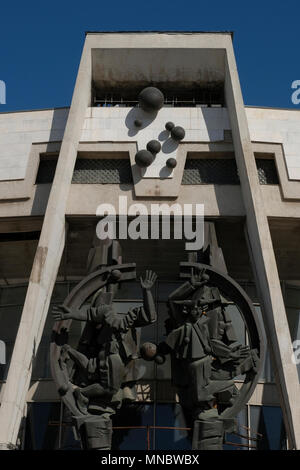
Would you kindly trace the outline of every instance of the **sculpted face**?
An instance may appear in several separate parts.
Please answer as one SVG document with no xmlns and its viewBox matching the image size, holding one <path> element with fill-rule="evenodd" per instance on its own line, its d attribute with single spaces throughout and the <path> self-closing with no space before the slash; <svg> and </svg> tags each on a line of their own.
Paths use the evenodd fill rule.
<svg viewBox="0 0 300 470">
<path fill-rule="evenodd" d="M 195 304 L 191 306 L 187 306 L 185 305 L 182 310 L 183 315 L 187 317 L 187 319 L 191 321 L 193 323 L 199 319 L 202 314 L 202 308 L 197 306 L 196 302 Z"/>
<path fill-rule="evenodd" d="M 191 308 L 190 317 L 192 321 L 197 321 L 200 317 L 202 315 L 202 311 L 201 307 L 197 307 L 195 304 L 195 306 Z"/>
</svg>

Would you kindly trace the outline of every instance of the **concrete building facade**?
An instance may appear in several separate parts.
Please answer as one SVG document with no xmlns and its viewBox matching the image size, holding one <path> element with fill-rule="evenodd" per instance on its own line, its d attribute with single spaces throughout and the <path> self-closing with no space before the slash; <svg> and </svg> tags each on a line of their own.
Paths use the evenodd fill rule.
<svg viewBox="0 0 300 470">
<path fill-rule="evenodd" d="M 1 366 L 0 448 L 68 448 L 78 441 L 68 430 L 68 418 L 60 402 L 49 371 L 49 340 L 53 323 L 50 311 L 52 304 L 61 303 L 69 291 L 85 274 L 87 256 L 99 218 L 97 207 L 105 202 L 117 208 L 116 216 L 125 215 L 119 204 L 119 196 L 125 196 L 133 211 L 140 202 L 150 209 L 152 203 L 204 204 L 205 219 L 218 248 L 222 251 L 228 273 L 244 287 L 259 312 L 267 343 L 267 350 L 261 379 L 239 419 L 245 435 L 231 446 L 249 448 L 279 448 L 300 449 L 299 367 L 293 360 L 293 342 L 299 338 L 300 280 L 300 111 L 244 106 L 233 48 L 231 33 L 170 32 L 109 33 L 87 32 L 70 108 L 6 113 L 0 114 L 0 244 L 2 271 L 0 278 L 0 340 L 6 345 L 6 361 Z M 178 281 L 178 263 L 187 259 L 183 242 L 178 240 L 121 240 L 124 258 L 129 262 L 137 262 L 138 273 L 149 267 L 157 272 L 159 277 L 156 295 L 159 318 L 163 321 L 166 291 Z M 139 389 L 139 406 L 144 407 L 140 414 L 136 407 L 136 424 L 167 426 L 181 421 L 167 366 L 162 369 L 149 367 Z M 136 106 L 138 93 L 146 86 L 156 86 L 164 92 L 165 104 L 154 119 L 143 118 L 144 125 L 138 130 L 133 123 L 143 112 Z M 143 171 L 135 163 L 134 156 L 152 139 L 158 139 L 163 145 L 153 164 Z M 186 435 L 161 435 L 162 431 L 157 428 L 153 435 L 153 448 L 164 448 L 168 439 L 175 448 L 189 448 Z M 165 134 L 165 124 L 169 120 L 185 129 L 185 139 L 175 145 Z M 139 295 L 134 287 L 120 292 L 120 309 L 139 302 Z M 141 449 L 146 436 L 132 435 L 120 436 L 117 448 L 133 448 L 132 440 L 141 439 Z M 163 322 L 147 333 L 152 341 L 160 340 Z M 246 342 L 247 335 L 232 304 L 232 315 L 236 317 L 236 326 Z M 165 161 L 172 156 L 177 162 L 177 167 L 169 171 Z M 77 326 L 72 334 L 75 344 L 81 331 Z"/>
</svg>

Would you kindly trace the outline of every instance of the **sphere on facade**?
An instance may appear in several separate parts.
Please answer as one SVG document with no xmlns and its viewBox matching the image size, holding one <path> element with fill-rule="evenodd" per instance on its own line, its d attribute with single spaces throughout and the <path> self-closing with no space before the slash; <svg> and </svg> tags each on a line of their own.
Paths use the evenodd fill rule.
<svg viewBox="0 0 300 470">
<path fill-rule="evenodd" d="M 155 155 L 161 150 L 161 145 L 159 141 L 155 140 L 152 140 L 148 142 L 147 147 L 146 147 L 148 151 Z"/>
<path fill-rule="evenodd" d="M 166 130 L 170 132 L 175 126 L 176 125 L 172 122 L 167 122 L 165 125 Z"/>
<path fill-rule="evenodd" d="M 185 136 L 185 130 L 180 126 L 175 126 L 171 131 L 171 135 L 174 140 L 178 141 L 182 140 Z"/>
<path fill-rule="evenodd" d="M 176 167 L 177 163 L 176 159 L 174 158 L 169 158 L 166 162 L 166 166 L 171 169 L 174 169 Z"/>
<path fill-rule="evenodd" d="M 154 87 L 145 87 L 140 93 L 138 97 L 140 107 L 145 111 L 150 112 L 159 111 L 157 110 L 161 109 L 164 103 L 164 96 L 163 94 L 158 88 Z"/>
<path fill-rule="evenodd" d="M 135 161 L 138 166 L 142 168 L 144 167 L 148 167 L 153 161 L 154 157 L 153 157 L 152 153 L 147 150 L 141 150 L 137 152 L 135 157 Z"/>
</svg>

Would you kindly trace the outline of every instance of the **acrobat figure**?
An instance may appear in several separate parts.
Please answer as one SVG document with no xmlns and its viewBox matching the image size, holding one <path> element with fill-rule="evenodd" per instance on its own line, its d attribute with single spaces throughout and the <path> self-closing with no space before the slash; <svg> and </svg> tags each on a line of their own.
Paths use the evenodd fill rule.
<svg viewBox="0 0 300 470">
<path fill-rule="evenodd" d="M 192 274 L 191 278 L 177 289 L 169 296 L 168 303 L 170 315 L 166 340 L 158 345 L 156 350 L 148 344 L 141 346 L 141 354 L 145 359 L 154 360 L 159 364 L 163 363 L 167 354 L 171 354 L 171 371 L 172 381 L 177 389 L 180 404 L 192 417 L 193 422 L 204 420 L 210 421 L 209 428 L 212 437 L 211 419 L 213 418 L 216 432 L 213 443 L 205 440 L 205 430 L 202 426 L 202 448 L 222 448 L 223 430 L 223 423 L 218 422 L 218 406 L 231 406 L 238 392 L 234 384 L 234 377 L 255 368 L 258 358 L 254 351 L 236 341 L 234 330 L 229 316 L 224 307 L 218 287 L 208 287 L 209 277 L 203 269 L 196 275 Z"/>
<path fill-rule="evenodd" d="M 138 356 L 139 350 L 137 328 L 145 326 L 155 322 L 157 317 L 153 297 L 151 291 L 157 277 L 153 271 L 147 271 L 144 279 L 140 279 L 143 295 L 143 306 L 130 309 L 127 313 L 117 313 L 112 302 L 113 293 L 107 292 L 100 292 L 94 301 L 94 305 L 87 309 L 73 310 L 63 306 L 53 307 L 53 316 L 56 321 L 66 320 L 70 319 L 85 322 L 87 327 L 86 337 L 83 341 L 86 345 L 85 354 L 67 344 L 62 347 L 61 354 L 61 361 L 72 359 L 77 367 L 73 382 L 80 385 L 73 392 L 78 408 L 82 414 L 94 413 L 95 407 L 98 413 L 112 411 L 121 404 L 127 389 L 127 399 L 130 391 L 130 383 L 132 379 L 128 374 Z M 116 278 L 114 282 L 117 282 L 117 273 L 112 270 L 112 275 Z"/>
</svg>

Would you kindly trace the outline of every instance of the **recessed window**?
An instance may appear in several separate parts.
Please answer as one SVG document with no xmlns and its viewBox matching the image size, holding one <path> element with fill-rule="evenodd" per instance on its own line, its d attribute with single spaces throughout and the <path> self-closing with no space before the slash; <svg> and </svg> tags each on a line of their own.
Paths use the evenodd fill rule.
<svg viewBox="0 0 300 470">
<path fill-rule="evenodd" d="M 72 180 L 72 184 L 133 184 L 131 167 L 129 158 L 78 158 L 75 165 Z M 41 158 L 36 180 L 36 184 L 43 184 L 50 183 L 53 181 L 56 169 L 57 159 L 49 158 Z"/>
<path fill-rule="evenodd" d="M 260 184 L 265 185 L 270 185 L 279 184 L 278 176 L 276 166 L 274 159 L 264 158 L 256 158 L 256 163 L 259 181 Z"/>
<path fill-rule="evenodd" d="M 225 185 L 239 185 L 239 180 L 236 163 L 234 158 L 187 158 L 183 174 L 182 185 L 218 184 Z"/>
<path fill-rule="evenodd" d="M 133 184 L 130 162 L 130 159 L 104 159 L 94 158 L 96 159 L 88 158 L 78 158 L 76 163 L 72 179 L 72 184 Z"/>
<path fill-rule="evenodd" d="M 159 84 L 155 84 L 162 92 L 165 98 L 164 105 L 166 107 L 220 107 L 224 106 L 224 88 L 222 83 L 219 84 L 203 86 L 203 87 L 180 89 L 169 86 L 164 86 Z M 138 106 L 138 95 L 143 88 L 139 87 L 135 88 L 123 88 L 107 90 L 106 91 L 94 89 L 93 98 L 93 105 L 97 107 L 131 107 Z"/>
<path fill-rule="evenodd" d="M 53 179 L 54 179 L 57 163 L 57 161 L 58 155 L 54 158 L 49 158 L 45 157 L 45 158 L 41 157 L 37 175 L 36 180 L 36 184 L 43 184 L 52 183 Z"/>
<path fill-rule="evenodd" d="M 230 185 L 239 185 L 240 183 L 235 157 L 229 157 L 225 158 L 220 156 L 206 158 L 206 154 L 204 158 L 200 157 L 194 158 L 188 157 L 185 164 L 182 181 L 182 185 L 200 185 L 207 184 Z M 256 157 L 257 174 L 261 185 L 278 185 L 279 181 L 275 162 L 274 158 L 260 158 Z"/>
</svg>

